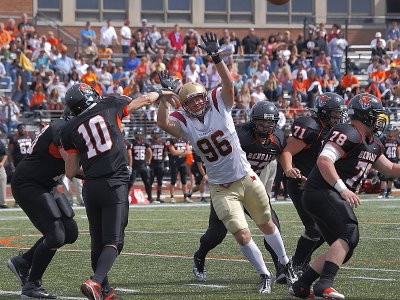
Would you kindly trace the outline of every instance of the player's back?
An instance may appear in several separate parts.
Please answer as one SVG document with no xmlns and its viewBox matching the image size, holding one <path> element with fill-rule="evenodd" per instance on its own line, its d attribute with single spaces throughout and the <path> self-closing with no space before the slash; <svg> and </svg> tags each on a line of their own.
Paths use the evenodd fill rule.
<svg viewBox="0 0 400 300">
<path fill-rule="evenodd" d="M 100 101 L 68 122 L 61 132 L 61 136 L 63 145 L 67 152 L 80 152 L 80 163 L 85 174 L 85 179 L 94 179 L 104 177 L 121 177 L 126 179 L 128 175 L 127 164 L 127 154 L 126 147 L 120 126 L 122 117 L 126 114 L 126 107 L 128 103 L 124 98 L 113 96 L 109 96 Z"/>
<path fill-rule="evenodd" d="M 152 163 L 159 163 L 163 162 L 164 157 L 165 145 L 164 141 L 160 138 L 156 139 L 153 139 L 150 144 L 150 147 L 152 151 Z"/>
<path fill-rule="evenodd" d="M 59 151 L 61 147 L 60 138 L 60 130 L 66 123 L 66 121 L 62 119 L 53 121 L 42 129 L 40 133 L 35 138 L 31 145 L 27 150 L 27 154 L 24 159 L 18 165 L 15 173 L 13 177 L 13 182 L 16 183 L 30 181 L 37 182 L 45 186 L 49 186 L 50 187 L 55 185 L 58 179 L 65 171 L 65 164 Z"/>
</svg>

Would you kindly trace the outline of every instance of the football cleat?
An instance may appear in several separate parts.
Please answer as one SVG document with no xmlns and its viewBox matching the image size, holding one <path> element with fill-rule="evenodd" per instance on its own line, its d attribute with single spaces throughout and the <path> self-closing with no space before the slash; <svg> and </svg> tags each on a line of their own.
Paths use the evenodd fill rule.
<svg viewBox="0 0 400 300">
<path fill-rule="evenodd" d="M 41 286 L 41 282 L 42 281 L 39 280 L 35 281 L 29 281 L 25 283 L 22 289 L 21 296 L 21 298 L 26 299 L 32 298 L 45 299 L 56 299 L 57 295 L 48 292 Z"/>
<path fill-rule="evenodd" d="M 284 271 L 284 265 L 278 263 L 276 275 L 275 282 L 275 284 L 286 284 L 287 282 L 286 277 Z"/>
<path fill-rule="evenodd" d="M 193 273 L 195 277 L 198 281 L 206 281 L 207 279 L 207 275 L 205 265 L 205 258 L 199 258 L 195 256 L 193 256 L 194 263 L 193 264 Z"/>
<path fill-rule="evenodd" d="M 176 203 L 176 202 L 175 198 L 171 197 L 170 199 L 170 203 Z"/>
<path fill-rule="evenodd" d="M 27 281 L 29 275 L 30 267 L 29 263 L 23 258 L 22 259 L 22 254 L 19 255 L 14 257 L 8 260 L 7 263 L 8 268 L 11 270 L 18 280 L 20 282 L 21 286 L 24 286 Z"/>
<path fill-rule="evenodd" d="M 201 197 L 200 200 L 200 202 L 204 202 L 207 203 L 208 202 L 206 198 L 205 197 Z"/>
<path fill-rule="evenodd" d="M 185 203 L 193 203 L 193 200 L 189 199 L 191 198 L 185 197 L 184 200 Z"/>
<path fill-rule="evenodd" d="M 385 198 L 389 198 L 392 199 L 393 197 L 391 194 L 391 192 L 387 192 L 385 196 Z"/>
<path fill-rule="evenodd" d="M 286 279 L 287 283 L 289 286 L 289 287 L 295 283 L 298 279 L 297 275 L 293 267 L 292 262 L 290 259 L 289 261 L 284 267 L 284 272 Z"/>
<path fill-rule="evenodd" d="M 109 288 L 111 289 L 102 289 L 102 294 L 103 298 L 101 299 L 106 300 L 125 300 L 120 296 L 118 296 L 113 288 Z"/>
<path fill-rule="evenodd" d="M 340 300 L 345 299 L 345 296 L 342 294 L 338 292 L 333 288 L 331 287 L 327 287 L 323 292 L 321 296 L 325 299 L 332 300 Z M 317 296 L 319 295 L 314 295 Z"/>
<path fill-rule="evenodd" d="M 298 281 L 290 286 L 289 287 L 289 294 L 295 297 L 301 298 L 304 299 L 308 299 L 315 298 L 314 292 L 313 291 L 309 286 L 305 286 L 305 285 Z"/>
<path fill-rule="evenodd" d="M 192 197 L 193 193 L 192 189 L 189 189 L 187 193 L 187 197 L 190 198 Z"/>
<path fill-rule="evenodd" d="M 379 195 L 378 198 L 379 199 L 381 199 L 385 198 L 385 194 L 383 193 Z"/>
<path fill-rule="evenodd" d="M 272 289 L 273 280 L 272 276 L 269 276 L 265 274 L 261 274 L 260 276 L 259 293 L 262 294 L 270 294 Z"/>
<path fill-rule="evenodd" d="M 85 295 L 88 299 L 93 300 L 101 300 L 103 299 L 102 292 L 101 293 L 102 288 L 100 284 L 92 280 L 88 280 L 80 286 L 81 291 L 83 295 Z"/>
</svg>

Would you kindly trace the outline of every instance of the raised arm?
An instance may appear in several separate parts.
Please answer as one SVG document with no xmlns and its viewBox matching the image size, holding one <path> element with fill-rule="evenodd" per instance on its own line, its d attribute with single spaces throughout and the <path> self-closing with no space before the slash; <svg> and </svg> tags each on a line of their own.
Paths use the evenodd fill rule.
<svg viewBox="0 0 400 300">
<path fill-rule="evenodd" d="M 234 88 L 232 79 L 229 71 L 226 65 L 221 58 L 218 52 L 220 48 L 216 34 L 207 32 L 204 37 L 203 34 L 201 37 L 205 45 L 199 45 L 198 47 L 206 51 L 212 58 L 222 82 L 222 86 L 221 95 L 225 105 L 231 108 L 234 104 Z"/>
</svg>

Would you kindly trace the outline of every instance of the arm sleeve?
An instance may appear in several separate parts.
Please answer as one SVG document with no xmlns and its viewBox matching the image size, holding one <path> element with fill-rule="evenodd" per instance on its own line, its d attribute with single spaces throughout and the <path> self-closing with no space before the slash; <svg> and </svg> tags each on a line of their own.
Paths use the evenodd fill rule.
<svg viewBox="0 0 400 300">
<path fill-rule="evenodd" d="M 77 153 L 78 151 L 73 143 L 71 139 L 71 135 L 70 131 L 65 128 L 62 128 L 60 132 L 60 142 L 65 151 L 69 153 Z"/>
</svg>

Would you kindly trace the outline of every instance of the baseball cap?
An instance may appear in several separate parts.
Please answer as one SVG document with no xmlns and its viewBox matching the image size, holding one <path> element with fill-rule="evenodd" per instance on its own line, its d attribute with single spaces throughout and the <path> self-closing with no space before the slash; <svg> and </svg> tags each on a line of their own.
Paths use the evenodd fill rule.
<svg viewBox="0 0 400 300">
<path fill-rule="evenodd" d="M 148 22 L 147 19 L 144 18 L 140 21 L 143 23 L 147 23 Z"/>
<path fill-rule="evenodd" d="M 376 32 L 375 37 L 378 38 L 379 37 L 380 39 L 381 35 L 382 37 L 381 32 Z"/>
</svg>

